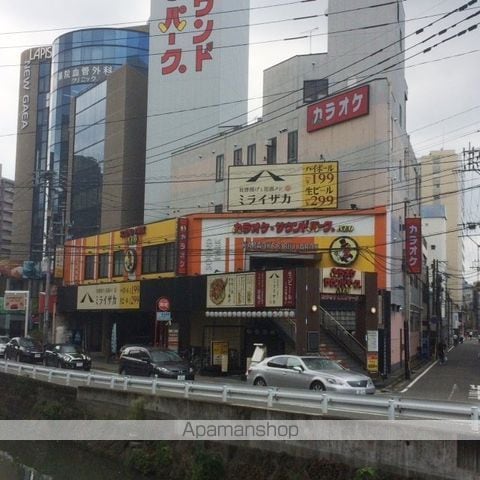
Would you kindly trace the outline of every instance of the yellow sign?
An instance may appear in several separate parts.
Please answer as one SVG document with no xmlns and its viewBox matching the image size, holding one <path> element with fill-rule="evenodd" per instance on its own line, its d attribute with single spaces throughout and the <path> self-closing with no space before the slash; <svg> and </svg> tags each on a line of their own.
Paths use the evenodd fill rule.
<svg viewBox="0 0 480 480">
<path fill-rule="evenodd" d="M 376 352 L 371 352 L 367 353 L 367 368 L 368 372 L 375 373 L 379 372 L 378 371 L 378 353 Z"/>
<path fill-rule="evenodd" d="M 312 163 L 267 165 L 230 166 L 229 171 L 228 198 L 228 210 L 233 211 L 286 210 L 297 209 L 333 209 L 338 207 L 338 162 L 318 162 Z"/>
<path fill-rule="evenodd" d="M 222 358 L 226 355 L 228 359 L 228 349 L 229 345 L 228 342 L 220 341 L 212 341 L 212 364 L 215 365 L 221 365 L 222 363 Z"/>
<path fill-rule="evenodd" d="M 140 282 L 136 281 L 132 282 L 105 284 L 79 286 L 77 293 L 77 310 L 109 310 L 132 309 L 138 309 L 140 305 Z"/>
<path fill-rule="evenodd" d="M 321 162 L 323 163 L 303 164 L 303 208 L 314 208 L 318 209 L 327 208 L 337 208 L 338 204 L 338 162 Z"/>
</svg>

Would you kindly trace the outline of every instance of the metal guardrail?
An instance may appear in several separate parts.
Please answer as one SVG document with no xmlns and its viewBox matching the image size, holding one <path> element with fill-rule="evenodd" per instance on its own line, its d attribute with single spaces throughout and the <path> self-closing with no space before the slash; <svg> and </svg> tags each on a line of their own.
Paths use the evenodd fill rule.
<svg viewBox="0 0 480 480">
<path fill-rule="evenodd" d="M 323 328 L 346 349 L 363 365 L 365 365 L 366 357 L 366 348 L 339 322 L 326 310 L 321 306 L 319 306 L 320 310 L 320 323 Z"/>
<path fill-rule="evenodd" d="M 363 396 L 312 392 L 300 390 L 284 390 L 268 387 L 256 387 L 245 385 L 231 385 L 144 378 L 49 368 L 35 365 L 0 360 L 0 372 L 16 375 L 28 375 L 33 379 L 49 382 L 56 382 L 69 386 L 86 385 L 126 391 L 143 392 L 158 395 L 166 393 L 189 399 L 206 399 L 229 404 L 259 407 L 289 412 L 323 414 L 345 413 L 350 418 L 357 418 L 369 415 L 390 420 L 425 419 L 441 420 L 445 419 L 456 420 L 470 420 L 478 424 L 480 407 L 462 404 L 370 396 Z"/>
</svg>

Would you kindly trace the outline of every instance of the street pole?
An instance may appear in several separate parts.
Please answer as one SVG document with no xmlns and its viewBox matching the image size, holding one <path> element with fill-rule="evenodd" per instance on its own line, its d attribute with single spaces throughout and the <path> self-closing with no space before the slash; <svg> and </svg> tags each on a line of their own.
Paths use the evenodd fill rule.
<svg viewBox="0 0 480 480">
<path fill-rule="evenodd" d="M 407 233 L 406 229 L 407 209 L 407 202 L 405 199 L 404 204 L 404 248 L 403 257 L 404 263 L 403 267 L 404 287 L 404 357 L 405 379 L 409 380 L 411 375 L 410 368 L 410 336 L 409 331 L 410 309 L 409 301 L 410 291 L 410 281 L 407 272 Z"/>
</svg>

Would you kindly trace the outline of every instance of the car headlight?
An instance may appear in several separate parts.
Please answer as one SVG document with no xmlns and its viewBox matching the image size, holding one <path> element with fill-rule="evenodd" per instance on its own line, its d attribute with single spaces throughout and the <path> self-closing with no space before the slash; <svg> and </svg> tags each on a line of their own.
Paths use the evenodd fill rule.
<svg viewBox="0 0 480 480">
<path fill-rule="evenodd" d="M 170 372 L 167 368 L 161 367 L 157 367 L 157 371 L 162 373 L 169 374 Z"/>
<path fill-rule="evenodd" d="M 193 373 L 194 371 L 193 367 L 190 367 L 189 369 L 189 373 Z"/>
<path fill-rule="evenodd" d="M 343 381 L 334 379 L 332 378 L 328 378 L 326 379 L 328 383 L 333 384 L 339 385 L 343 385 L 344 383 Z"/>
</svg>

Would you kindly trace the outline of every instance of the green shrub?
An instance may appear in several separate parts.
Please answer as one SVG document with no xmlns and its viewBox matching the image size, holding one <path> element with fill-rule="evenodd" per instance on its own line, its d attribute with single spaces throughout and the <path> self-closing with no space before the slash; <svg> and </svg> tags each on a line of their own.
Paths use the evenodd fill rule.
<svg viewBox="0 0 480 480">
<path fill-rule="evenodd" d="M 222 480 L 225 476 L 225 467 L 222 458 L 216 454 L 211 454 L 202 450 L 198 450 L 195 456 L 191 474 L 191 480 Z"/>
<path fill-rule="evenodd" d="M 354 480 L 368 480 L 370 479 L 374 480 L 378 478 L 378 476 L 376 470 L 372 467 L 365 467 L 358 469 L 355 473 Z"/>
<path fill-rule="evenodd" d="M 127 467 L 131 469 L 139 472 L 145 475 L 153 475 L 156 469 L 155 462 L 155 456 L 153 452 L 149 449 L 140 447 L 136 447 L 127 451 L 125 459 L 125 463 Z"/>
<path fill-rule="evenodd" d="M 146 420 L 145 401 L 141 398 L 136 398 L 131 404 L 130 409 L 129 407 L 128 418 L 130 420 Z"/>
</svg>

